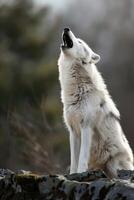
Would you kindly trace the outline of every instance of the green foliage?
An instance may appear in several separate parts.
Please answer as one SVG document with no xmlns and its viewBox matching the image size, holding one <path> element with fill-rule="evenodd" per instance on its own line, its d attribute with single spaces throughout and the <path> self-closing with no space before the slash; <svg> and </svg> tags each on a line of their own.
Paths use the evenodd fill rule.
<svg viewBox="0 0 134 200">
<path fill-rule="evenodd" d="M 0 69 L 0 91 L 3 95 L 2 94 L 1 102 L 9 101 L 9 98 L 12 97 L 13 101 L 17 99 L 22 100 L 26 97 L 28 97 L 33 101 L 33 90 L 36 90 L 37 96 L 38 96 L 47 89 L 42 85 L 51 77 L 53 78 L 53 72 L 55 76 L 54 63 L 50 64 L 45 61 L 45 57 L 47 56 L 47 49 L 51 39 L 52 35 L 51 33 L 55 27 L 52 28 L 52 30 L 45 30 L 45 24 L 43 24 L 43 20 L 49 11 L 48 8 L 44 8 L 41 10 L 36 10 L 31 0 L 16 0 L 13 4 L 9 5 L 4 5 L 0 7 Z M 51 75 L 49 69 L 51 69 Z M 44 29 L 42 28 L 44 25 Z"/>
<path fill-rule="evenodd" d="M 53 134 L 52 124 L 54 126 L 59 123 L 61 112 L 60 100 L 58 97 L 59 93 L 58 78 L 57 62 L 55 56 L 53 59 L 49 59 L 49 53 L 48 48 L 54 36 L 54 32 L 58 29 L 58 23 L 49 24 L 48 15 L 51 12 L 49 8 L 45 7 L 41 9 L 36 8 L 32 0 L 14 0 L 12 4 L 1 4 L 0 7 L 0 95 L 1 93 L 0 102 L 1 119 L 0 124 L 0 150 L 4 152 L 0 156 L 2 163 L 0 163 L 2 167 L 14 168 L 21 167 L 28 169 L 49 171 L 51 170 L 50 163 L 52 163 L 53 155 L 52 148 L 49 148 L 47 142 L 49 133 Z M 61 132 L 60 130 L 56 132 Z"/>
</svg>

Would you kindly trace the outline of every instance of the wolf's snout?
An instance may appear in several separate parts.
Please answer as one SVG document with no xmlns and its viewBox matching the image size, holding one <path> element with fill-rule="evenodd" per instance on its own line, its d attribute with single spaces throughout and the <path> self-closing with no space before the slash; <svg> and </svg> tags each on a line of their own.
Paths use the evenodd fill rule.
<svg viewBox="0 0 134 200">
<path fill-rule="evenodd" d="M 73 42 L 70 35 L 70 28 L 66 27 L 67 28 L 64 28 L 62 36 L 63 44 L 61 46 L 63 50 L 72 48 L 73 46 Z"/>
<path fill-rule="evenodd" d="M 69 32 L 70 30 L 69 26 L 68 28 L 67 26 L 65 29 L 64 27 L 64 32 Z"/>
</svg>

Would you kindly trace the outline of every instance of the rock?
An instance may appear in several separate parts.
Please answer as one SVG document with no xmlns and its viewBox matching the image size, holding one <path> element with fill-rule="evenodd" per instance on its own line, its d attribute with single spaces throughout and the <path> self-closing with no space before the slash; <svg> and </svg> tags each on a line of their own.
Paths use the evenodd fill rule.
<svg viewBox="0 0 134 200">
<path fill-rule="evenodd" d="M 134 172 L 130 171 L 122 170 L 117 173 L 119 178 L 110 180 L 102 171 L 93 171 L 93 170 L 78 174 L 64 175 L 40 175 L 29 172 L 22 170 L 15 172 L 10 171 L 12 170 L 4 169 L 0 169 L 0 200 L 134 200 L 134 184 L 133 182 Z"/>
</svg>

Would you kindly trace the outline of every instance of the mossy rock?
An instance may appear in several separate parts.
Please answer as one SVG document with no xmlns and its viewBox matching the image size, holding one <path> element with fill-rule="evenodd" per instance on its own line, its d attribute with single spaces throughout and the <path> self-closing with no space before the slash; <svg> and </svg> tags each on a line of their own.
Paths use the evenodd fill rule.
<svg viewBox="0 0 134 200">
<path fill-rule="evenodd" d="M 134 200 L 134 184 L 133 182 L 134 172 L 130 171 L 122 170 L 118 172 L 120 178 L 116 179 L 110 179 L 101 171 L 93 171 L 93 170 L 82 173 L 77 174 L 65 175 L 40 175 L 25 171 L 22 170 L 17 172 L 12 172 L 11 170 L 1 169 L 0 172 L 0 200 Z"/>
</svg>

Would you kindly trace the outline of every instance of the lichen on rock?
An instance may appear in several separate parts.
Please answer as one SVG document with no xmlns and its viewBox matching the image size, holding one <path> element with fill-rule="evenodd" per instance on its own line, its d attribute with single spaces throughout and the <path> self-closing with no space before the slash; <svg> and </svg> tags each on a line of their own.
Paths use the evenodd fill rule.
<svg viewBox="0 0 134 200">
<path fill-rule="evenodd" d="M 118 172 L 118 179 L 110 179 L 101 171 L 94 171 L 92 170 L 78 174 L 64 175 L 40 175 L 29 172 L 23 171 L 12 172 L 11 170 L 1 169 L 0 172 L 0 200 L 134 200 L 134 182 L 133 184 L 134 176 L 134 172 L 130 171 L 122 170 Z"/>
</svg>

